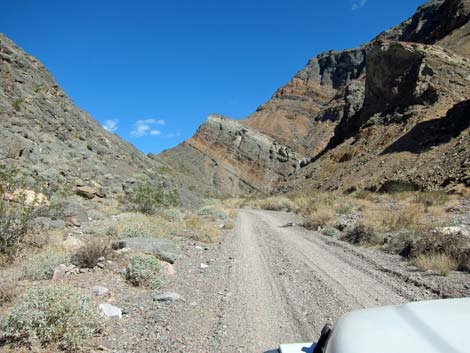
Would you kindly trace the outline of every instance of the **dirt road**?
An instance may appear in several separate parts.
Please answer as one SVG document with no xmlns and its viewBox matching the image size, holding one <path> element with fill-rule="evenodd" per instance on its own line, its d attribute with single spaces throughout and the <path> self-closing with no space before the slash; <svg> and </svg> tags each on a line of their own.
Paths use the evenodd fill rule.
<svg viewBox="0 0 470 353">
<path fill-rule="evenodd" d="M 394 304 L 435 297 L 430 291 L 406 282 L 376 264 L 362 252 L 300 227 L 282 227 L 293 220 L 293 215 L 278 212 L 243 210 L 239 214 L 236 226 L 230 235 L 226 236 L 217 249 L 207 249 L 183 264 L 180 273 L 187 278 L 177 290 L 188 298 L 188 303 L 175 309 L 171 330 L 173 336 L 184 337 L 176 347 L 182 352 L 264 353 L 276 348 L 280 343 L 310 341 L 317 338 L 322 327 L 327 322 L 333 322 L 343 314 L 354 309 L 390 304 Z M 199 260 L 208 264 L 207 269 L 199 269 Z"/>
</svg>

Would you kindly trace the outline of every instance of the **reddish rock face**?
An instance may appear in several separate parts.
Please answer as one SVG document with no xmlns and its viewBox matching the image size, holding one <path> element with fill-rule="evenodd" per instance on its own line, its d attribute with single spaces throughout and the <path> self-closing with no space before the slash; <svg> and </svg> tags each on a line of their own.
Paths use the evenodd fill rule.
<svg viewBox="0 0 470 353">
<path fill-rule="evenodd" d="M 205 193 L 241 195 L 258 191 L 324 189 L 352 190 L 366 188 L 377 190 L 390 183 L 408 183 L 418 188 L 433 188 L 463 183 L 470 186 L 470 148 L 468 123 L 470 114 L 470 67 L 470 0 L 432 0 L 419 8 L 414 16 L 396 27 L 382 33 L 373 41 L 355 49 L 340 52 L 332 51 L 316 56 L 284 86 L 276 91 L 272 98 L 243 121 L 230 123 L 241 133 L 243 144 L 236 148 L 240 136 L 231 134 L 219 124 L 205 122 L 194 137 L 174 149 L 165 152 L 158 157 L 181 172 L 187 179 L 200 181 L 192 187 L 203 189 Z M 277 159 L 278 151 L 270 155 L 270 145 L 282 146 L 288 153 L 287 160 Z M 265 144 L 258 144 L 253 136 L 269 142 Z M 243 128 L 247 129 L 249 135 L 242 135 Z"/>
</svg>

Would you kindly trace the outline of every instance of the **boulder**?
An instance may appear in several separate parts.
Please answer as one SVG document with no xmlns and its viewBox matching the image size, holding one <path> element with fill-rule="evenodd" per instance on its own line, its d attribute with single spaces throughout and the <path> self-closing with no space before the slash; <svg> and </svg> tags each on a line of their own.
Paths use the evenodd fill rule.
<svg viewBox="0 0 470 353">
<path fill-rule="evenodd" d="M 91 290 L 96 296 L 101 297 L 109 296 L 110 294 L 110 292 L 108 288 L 100 286 L 95 286 L 91 288 Z"/>
<path fill-rule="evenodd" d="M 104 317 L 108 319 L 114 320 L 121 319 L 122 317 L 122 310 L 119 308 L 115 306 L 108 303 L 101 303 L 100 305 L 99 303 L 99 308 Z"/>
<path fill-rule="evenodd" d="M 82 206 L 74 202 L 70 201 L 63 201 L 59 203 L 59 205 L 58 214 L 63 217 L 67 219 L 74 217 L 78 222 L 87 222 L 88 220 L 88 214 L 86 209 Z"/>
<path fill-rule="evenodd" d="M 94 188 L 89 186 L 82 186 L 76 188 L 76 194 L 84 198 L 89 199 L 93 199 L 98 191 Z"/>
<path fill-rule="evenodd" d="M 133 238 L 128 238 L 120 240 L 116 242 L 112 245 L 113 249 L 116 250 L 127 248 L 131 250 L 136 251 L 155 256 L 161 260 L 168 263 L 173 264 L 180 255 L 180 251 L 175 242 L 171 240 L 162 238 L 138 237 Z"/>
<path fill-rule="evenodd" d="M 84 245 L 84 242 L 81 240 L 77 238 L 72 235 L 68 235 L 66 239 L 64 240 L 62 244 L 61 244 L 64 249 L 72 251 L 78 249 Z"/>
<path fill-rule="evenodd" d="M 72 264 L 67 266 L 65 264 L 61 264 L 55 268 L 53 273 L 52 280 L 56 281 L 61 280 L 73 274 L 78 273 L 78 270 L 76 266 Z"/>
</svg>

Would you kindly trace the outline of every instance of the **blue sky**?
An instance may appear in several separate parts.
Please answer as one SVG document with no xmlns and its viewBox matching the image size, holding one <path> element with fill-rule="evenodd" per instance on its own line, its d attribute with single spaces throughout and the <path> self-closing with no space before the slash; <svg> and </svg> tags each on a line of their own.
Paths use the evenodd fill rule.
<svg viewBox="0 0 470 353">
<path fill-rule="evenodd" d="M 423 0 L 331 0 L 327 1 L 313 0 L 170 0 L 166 1 L 156 0 L 83 0 L 79 1 L 47 0 L 13 0 L 3 2 L 0 14 L 0 30 L 27 51 L 42 61 L 76 104 L 110 129 L 145 152 L 157 153 L 163 149 L 171 147 L 191 136 L 210 113 L 219 113 L 235 118 L 244 118 L 271 97 L 276 89 L 284 84 L 314 56 L 325 50 L 351 48 L 369 40 L 382 31 L 411 16 Z"/>
</svg>

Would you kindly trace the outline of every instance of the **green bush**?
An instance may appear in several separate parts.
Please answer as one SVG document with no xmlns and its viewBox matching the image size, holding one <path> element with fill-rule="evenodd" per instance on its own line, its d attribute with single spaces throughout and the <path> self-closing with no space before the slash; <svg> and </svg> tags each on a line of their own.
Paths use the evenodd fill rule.
<svg viewBox="0 0 470 353">
<path fill-rule="evenodd" d="M 130 262 L 125 271 L 126 280 L 130 282 L 132 285 L 137 286 L 147 287 L 151 289 L 156 289 L 160 287 L 161 283 L 160 273 L 161 269 L 159 261 L 153 256 L 149 255 L 134 255 L 130 260 Z"/>
<path fill-rule="evenodd" d="M 58 265 L 63 264 L 67 265 L 70 264 L 70 259 L 69 255 L 64 252 L 55 250 L 48 250 L 32 256 L 31 258 L 25 261 L 21 269 L 21 279 L 34 280 L 36 281 L 41 280 L 47 280 L 52 278 L 54 270 Z"/>
<path fill-rule="evenodd" d="M 28 290 L 24 298 L 13 307 L 4 321 L 3 328 L 6 337 L 12 342 L 29 345 L 34 342 L 38 342 L 44 346 L 55 344 L 67 352 L 78 350 L 83 343 L 103 328 L 103 322 L 96 309 L 91 306 L 89 297 L 78 291 L 69 287 L 52 285 L 44 287 L 34 287 Z"/>
<path fill-rule="evenodd" d="M 21 109 L 21 104 L 23 103 L 23 99 L 22 98 L 18 98 L 16 99 L 12 102 L 12 106 L 15 110 L 16 111 L 20 111 Z"/>
<path fill-rule="evenodd" d="M 0 166 L 0 255 L 14 256 L 17 252 L 20 245 L 23 241 L 27 232 L 28 223 L 34 216 L 36 209 L 33 201 L 28 206 L 25 201 L 25 195 L 16 191 L 22 189 L 22 183 L 19 179 L 15 170 Z"/>
<path fill-rule="evenodd" d="M 160 185 L 153 185 L 152 183 L 140 181 L 137 184 L 133 190 L 127 194 L 126 199 L 132 210 L 148 214 L 154 214 L 158 209 L 178 205 L 178 200 L 177 193 L 174 191 L 169 192 L 164 190 L 164 188 Z"/>
<path fill-rule="evenodd" d="M 322 230 L 322 234 L 327 236 L 334 237 L 338 237 L 340 235 L 340 231 L 337 229 L 333 227 L 328 227 Z"/>
</svg>

